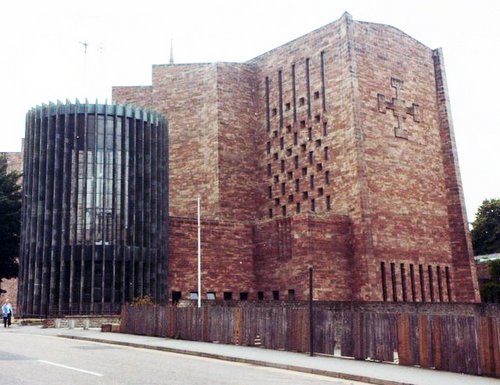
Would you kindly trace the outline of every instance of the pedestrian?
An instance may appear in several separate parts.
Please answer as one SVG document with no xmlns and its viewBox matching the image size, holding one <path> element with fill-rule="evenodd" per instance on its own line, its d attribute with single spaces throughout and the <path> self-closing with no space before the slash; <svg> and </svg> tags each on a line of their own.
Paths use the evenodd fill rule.
<svg viewBox="0 0 500 385">
<path fill-rule="evenodd" d="M 10 327 L 13 314 L 13 308 L 8 298 L 2 307 L 2 315 L 3 319 L 4 327 Z"/>
</svg>

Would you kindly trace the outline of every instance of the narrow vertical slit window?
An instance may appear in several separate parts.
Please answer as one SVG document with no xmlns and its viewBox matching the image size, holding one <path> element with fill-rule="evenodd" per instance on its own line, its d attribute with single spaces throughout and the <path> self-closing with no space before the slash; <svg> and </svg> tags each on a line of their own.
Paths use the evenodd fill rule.
<svg viewBox="0 0 500 385">
<path fill-rule="evenodd" d="M 311 98 L 310 79 L 310 59 L 308 58 L 306 58 L 306 76 L 307 96 L 307 103 L 308 113 L 308 117 L 311 118 Z"/>
<path fill-rule="evenodd" d="M 292 64 L 292 93 L 293 113 L 293 121 L 296 122 L 297 120 L 296 109 L 296 79 L 295 68 L 295 64 Z"/>
<path fill-rule="evenodd" d="M 404 263 L 401 263 L 400 266 L 401 279 L 402 289 L 402 298 L 403 302 L 407 302 L 407 292 L 406 275 L 406 271 Z"/>
<path fill-rule="evenodd" d="M 439 301 L 442 302 L 443 302 L 443 292 L 442 279 L 442 275 L 440 266 L 438 266 L 436 267 L 437 273 L 438 289 Z"/>
<path fill-rule="evenodd" d="M 326 112 L 326 94 L 325 75 L 325 52 L 321 51 L 320 55 L 321 65 L 321 76 L 322 104 L 323 111 Z"/>
<path fill-rule="evenodd" d="M 449 270 L 449 267 L 446 266 L 445 269 L 445 274 L 447 290 L 448 302 L 452 302 L 452 301 L 451 282 Z"/>
<path fill-rule="evenodd" d="M 415 278 L 414 265 L 412 264 L 410 264 L 410 279 L 411 289 L 412 301 L 415 302 L 416 300 L 416 295 Z"/>
<path fill-rule="evenodd" d="M 282 128 L 283 126 L 283 93 L 282 74 L 282 70 L 278 70 L 278 81 L 279 101 L 279 127 Z"/>
<path fill-rule="evenodd" d="M 391 272 L 392 290 L 393 302 L 397 302 L 398 301 L 397 294 L 397 287 L 396 272 L 395 263 L 391 263 Z"/>
<path fill-rule="evenodd" d="M 388 301 L 387 300 L 387 285 L 386 280 L 385 263 L 383 262 L 382 261 L 380 265 L 381 267 L 381 275 L 382 293 L 382 297 L 384 302 Z M 326 197 L 329 198 L 329 197 L 330 196 Z"/>
<path fill-rule="evenodd" d="M 265 90 L 266 110 L 266 125 L 267 131 L 270 131 L 270 106 L 269 81 L 269 77 L 265 77 Z"/>
<path fill-rule="evenodd" d="M 426 302 L 425 285 L 425 281 L 423 264 L 422 266 L 420 263 L 419 268 L 419 275 L 421 294 L 421 302 Z"/>
<path fill-rule="evenodd" d="M 435 302 L 434 289 L 434 279 L 433 275 L 432 266 L 430 265 L 428 265 L 428 269 L 429 287 L 430 301 L 433 302 Z"/>
</svg>

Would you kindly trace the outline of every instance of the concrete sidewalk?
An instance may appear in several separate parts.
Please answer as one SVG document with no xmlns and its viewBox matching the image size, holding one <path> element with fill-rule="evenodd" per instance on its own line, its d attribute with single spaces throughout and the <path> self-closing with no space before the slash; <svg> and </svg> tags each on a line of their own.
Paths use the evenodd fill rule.
<svg viewBox="0 0 500 385">
<path fill-rule="evenodd" d="M 306 354 L 271 350 L 255 347 L 238 346 L 152 337 L 115 333 L 103 333 L 98 329 L 83 330 L 79 329 L 42 329 L 34 330 L 33 327 L 20 327 L 19 332 L 31 328 L 31 333 L 49 334 L 66 338 L 157 350 L 251 364 L 262 366 L 285 369 L 383 385 L 448 385 L 500 385 L 500 380 L 486 377 L 474 376 L 420 368 L 402 366 L 391 364 L 356 360 L 345 358 L 318 356 L 311 357 Z"/>
</svg>

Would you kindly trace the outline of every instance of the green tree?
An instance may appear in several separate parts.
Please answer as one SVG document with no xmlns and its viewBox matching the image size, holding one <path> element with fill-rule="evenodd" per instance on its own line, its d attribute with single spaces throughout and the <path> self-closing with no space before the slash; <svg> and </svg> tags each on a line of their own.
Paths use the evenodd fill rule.
<svg viewBox="0 0 500 385">
<path fill-rule="evenodd" d="M 19 252 L 20 229 L 21 207 L 21 188 L 18 183 L 20 175 L 18 172 L 7 172 L 7 167 L 6 156 L 0 157 L 0 280 L 4 278 L 8 279 L 17 277 L 18 273 L 18 264 L 17 259 Z"/>
<path fill-rule="evenodd" d="M 471 232 L 473 247 L 475 255 L 482 255 L 500 252 L 500 199 L 488 199 L 483 201 L 476 214 L 476 218 L 472 224 L 473 228 Z"/>
</svg>

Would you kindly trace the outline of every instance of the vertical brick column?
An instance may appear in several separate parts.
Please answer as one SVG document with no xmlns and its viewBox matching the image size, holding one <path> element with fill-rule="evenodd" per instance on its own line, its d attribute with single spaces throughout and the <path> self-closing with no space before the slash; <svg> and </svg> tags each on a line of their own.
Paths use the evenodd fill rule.
<svg viewBox="0 0 500 385">
<path fill-rule="evenodd" d="M 442 146 L 443 163 L 445 172 L 445 181 L 447 192 L 447 203 L 449 228 L 453 263 L 454 285 L 452 289 L 452 300 L 460 302 L 476 302 L 480 301 L 476 272 L 466 214 L 455 140 L 448 93 L 442 50 L 437 48 L 433 53 L 436 84 L 436 93 L 439 122 L 440 135 Z"/>
</svg>

